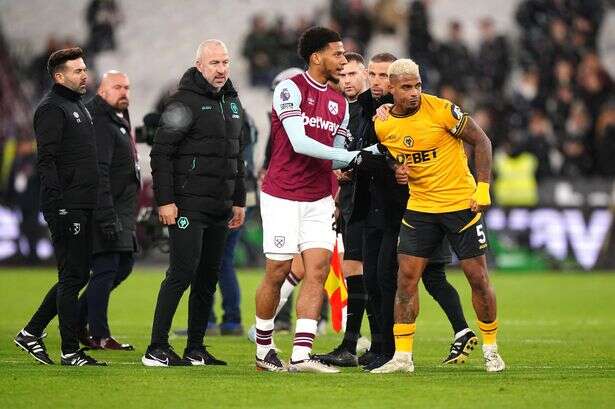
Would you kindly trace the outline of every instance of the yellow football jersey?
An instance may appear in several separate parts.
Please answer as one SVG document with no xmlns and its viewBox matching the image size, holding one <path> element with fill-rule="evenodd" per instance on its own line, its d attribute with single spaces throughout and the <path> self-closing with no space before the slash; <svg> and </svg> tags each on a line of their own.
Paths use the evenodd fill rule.
<svg viewBox="0 0 615 409">
<path fill-rule="evenodd" d="M 399 163 L 405 163 L 408 169 L 410 196 L 407 209 L 430 213 L 453 212 L 470 208 L 470 200 L 476 188 L 476 183 L 470 171 L 462 140 L 456 136 L 462 132 L 468 118 L 458 107 L 447 100 L 423 93 L 419 110 L 411 115 L 400 117 L 391 114 L 385 122 L 376 118 L 375 129 L 377 137 Z"/>
</svg>

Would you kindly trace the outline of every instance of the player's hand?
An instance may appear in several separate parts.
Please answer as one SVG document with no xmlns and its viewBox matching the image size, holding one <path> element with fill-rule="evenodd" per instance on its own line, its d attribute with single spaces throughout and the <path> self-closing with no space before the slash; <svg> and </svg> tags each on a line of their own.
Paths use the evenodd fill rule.
<svg viewBox="0 0 615 409">
<path fill-rule="evenodd" d="M 346 182 L 350 182 L 352 179 L 352 175 L 353 171 L 352 170 L 344 171 L 339 170 L 335 170 L 334 172 L 338 181 L 343 183 Z"/>
<path fill-rule="evenodd" d="M 363 162 L 370 159 L 373 155 L 373 153 L 369 151 L 365 150 L 360 150 L 353 160 L 348 168 L 344 168 L 343 171 L 349 171 L 354 169 L 360 167 Z"/>
<path fill-rule="evenodd" d="M 383 121 L 385 121 L 388 119 L 389 113 L 393 105 L 394 104 L 383 104 L 376 110 L 376 114 L 373 118 L 374 121 L 377 118 Z"/>
<path fill-rule="evenodd" d="M 164 225 L 171 225 L 175 224 L 178 214 L 178 210 L 174 202 L 169 204 L 158 207 L 158 213 L 160 222 Z"/>
<path fill-rule="evenodd" d="M 478 182 L 476 190 L 472 196 L 470 202 L 470 207 L 473 212 L 478 213 L 483 211 L 488 208 L 491 204 L 489 189 L 490 186 L 489 183 L 483 182 Z"/>
<path fill-rule="evenodd" d="M 395 174 L 396 182 L 401 185 L 407 185 L 408 183 L 408 178 L 407 167 L 403 164 L 397 164 L 395 168 Z"/>
<path fill-rule="evenodd" d="M 243 224 L 245 220 L 245 207 L 243 207 L 233 206 L 232 209 L 233 215 L 231 219 L 228 223 L 228 227 L 231 229 L 235 229 L 238 228 L 243 225 Z"/>
</svg>

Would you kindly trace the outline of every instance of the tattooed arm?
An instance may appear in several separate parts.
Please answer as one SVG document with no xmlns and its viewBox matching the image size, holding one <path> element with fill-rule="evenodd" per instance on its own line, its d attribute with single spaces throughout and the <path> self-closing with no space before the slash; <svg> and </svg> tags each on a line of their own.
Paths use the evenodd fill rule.
<svg viewBox="0 0 615 409">
<path fill-rule="evenodd" d="M 458 137 L 473 147 L 475 161 L 477 184 L 477 189 L 471 200 L 470 204 L 472 211 L 477 212 L 485 210 L 491 203 L 489 192 L 489 184 L 491 179 L 492 161 L 492 148 L 490 140 L 485 133 L 476 123 L 471 117 L 467 117 L 467 122 Z"/>
</svg>

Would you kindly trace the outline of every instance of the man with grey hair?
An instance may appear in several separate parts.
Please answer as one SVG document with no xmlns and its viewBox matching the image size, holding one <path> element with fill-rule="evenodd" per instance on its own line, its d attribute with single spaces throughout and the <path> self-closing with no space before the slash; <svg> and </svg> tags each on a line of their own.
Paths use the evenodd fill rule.
<svg viewBox="0 0 615 409">
<path fill-rule="evenodd" d="M 150 156 L 155 197 L 161 223 L 168 226 L 170 239 L 170 264 L 160 288 L 155 311 L 150 345 L 141 360 L 145 366 L 222 365 L 226 363 L 213 357 L 205 348 L 203 343 L 206 324 L 211 310 L 228 230 L 238 228 L 243 224 L 245 211 L 244 165 L 242 158 L 242 141 L 241 134 L 244 122 L 244 111 L 229 76 L 230 60 L 227 48 L 221 40 L 206 40 L 198 46 L 195 65 L 185 72 L 175 93 L 169 97 L 161 118 L 161 126 L 156 135 Z M 175 312 L 182 295 L 191 286 L 188 314 L 188 342 L 182 359 L 178 356 L 168 342 L 168 335 Z"/>
</svg>

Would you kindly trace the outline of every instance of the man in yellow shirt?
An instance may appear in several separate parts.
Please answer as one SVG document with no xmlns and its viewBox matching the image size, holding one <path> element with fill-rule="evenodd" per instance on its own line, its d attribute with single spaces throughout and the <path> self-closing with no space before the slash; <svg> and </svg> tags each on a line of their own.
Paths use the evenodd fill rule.
<svg viewBox="0 0 615 409">
<path fill-rule="evenodd" d="M 407 177 L 410 193 L 399 236 L 398 255 L 399 263 L 398 284 L 395 305 L 395 354 L 389 362 L 371 373 L 413 372 L 412 349 L 416 318 L 419 310 L 418 283 L 430 256 L 446 235 L 472 288 L 472 299 L 482 337 L 486 371 L 500 372 L 506 367 L 498 352 L 496 341 L 497 326 L 495 293 L 489 282 L 485 252 L 488 245 L 481 212 L 490 205 L 489 185 L 492 159 L 491 143 L 483 131 L 470 117 L 449 101 L 430 95 L 421 93 L 421 80 L 418 67 L 411 59 L 399 59 L 389 66 L 390 90 L 395 101 L 386 120 L 376 119 L 375 128 L 378 139 L 399 164 L 396 174 L 400 180 Z M 478 184 L 469 169 L 463 143 L 473 146 Z M 467 353 L 474 347 L 467 344 Z"/>
</svg>

